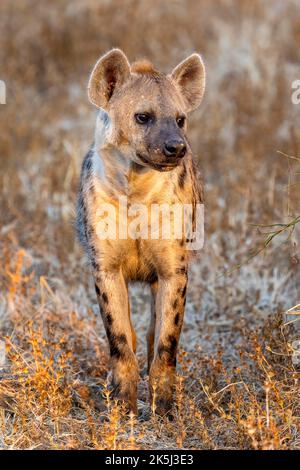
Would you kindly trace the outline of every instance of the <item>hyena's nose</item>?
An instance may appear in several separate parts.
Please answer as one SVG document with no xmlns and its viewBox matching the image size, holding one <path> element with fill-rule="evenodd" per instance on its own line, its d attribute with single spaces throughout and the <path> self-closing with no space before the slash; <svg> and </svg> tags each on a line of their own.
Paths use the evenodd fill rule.
<svg viewBox="0 0 300 470">
<path fill-rule="evenodd" d="M 181 139 L 173 139 L 165 142 L 164 145 L 163 152 L 165 156 L 170 157 L 176 157 L 181 158 L 185 155 L 186 151 L 186 147 L 185 142 Z"/>
</svg>

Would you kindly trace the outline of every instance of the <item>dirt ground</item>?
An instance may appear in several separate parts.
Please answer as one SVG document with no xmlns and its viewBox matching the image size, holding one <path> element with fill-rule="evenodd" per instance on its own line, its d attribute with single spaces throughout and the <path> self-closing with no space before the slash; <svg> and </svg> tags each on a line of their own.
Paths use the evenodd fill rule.
<svg viewBox="0 0 300 470">
<path fill-rule="evenodd" d="M 291 102 L 292 82 L 299 79 L 300 7 L 296 0 L 242 0 L 169 0 L 53 1 L 49 3 L 30 0 L 12 2 L 5 0 L 0 3 L 0 79 L 6 82 L 6 105 L 0 105 L 0 254 L 0 448 L 9 449 L 300 449 L 299 358 L 296 351 L 299 338 L 299 229 L 293 222 L 299 214 L 300 131 L 298 126 L 300 106 Z M 207 90 L 202 106 L 189 119 L 189 137 L 205 180 L 205 244 L 198 261 L 191 267 L 185 320 L 180 345 L 176 400 L 172 421 L 152 414 L 147 397 L 147 378 L 141 379 L 139 387 L 139 417 L 127 417 L 110 397 L 106 384 L 108 365 L 107 345 L 87 261 L 75 238 L 74 223 L 76 193 L 81 162 L 93 138 L 95 111 L 88 101 L 86 91 L 88 75 L 97 58 L 112 47 L 121 47 L 132 61 L 145 56 L 166 73 L 193 51 L 201 52 L 207 68 Z M 131 288 L 133 319 L 138 338 L 138 358 L 142 370 L 146 358 L 145 339 L 150 309 L 148 289 L 138 285 Z M 268 243 L 267 233 L 285 229 Z"/>
</svg>

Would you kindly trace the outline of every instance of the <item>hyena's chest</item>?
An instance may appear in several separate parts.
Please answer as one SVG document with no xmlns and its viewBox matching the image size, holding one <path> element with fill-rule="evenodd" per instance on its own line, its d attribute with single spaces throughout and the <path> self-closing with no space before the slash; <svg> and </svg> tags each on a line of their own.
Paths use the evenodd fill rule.
<svg viewBox="0 0 300 470">
<path fill-rule="evenodd" d="M 140 281 L 154 282 L 159 275 L 166 275 L 180 265 L 184 255 L 183 236 L 179 213 L 182 209 L 173 191 L 167 199 L 161 197 L 162 193 L 156 197 L 142 203 L 136 198 L 121 196 L 118 200 L 105 197 L 100 193 L 89 200 L 90 221 L 93 227 L 95 251 L 98 255 L 98 264 L 105 270 L 121 269 L 126 279 Z"/>
</svg>

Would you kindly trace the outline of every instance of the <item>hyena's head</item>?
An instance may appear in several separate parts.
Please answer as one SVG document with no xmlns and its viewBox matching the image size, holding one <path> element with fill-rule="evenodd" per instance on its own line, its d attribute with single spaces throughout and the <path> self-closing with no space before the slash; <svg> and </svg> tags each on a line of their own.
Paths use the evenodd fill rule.
<svg viewBox="0 0 300 470">
<path fill-rule="evenodd" d="M 179 164 L 184 157 L 190 150 L 186 137 L 187 114 L 199 106 L 204 93 L 205 83 L 205 70 L 201 57 L 197 54 L 193 54 L 180 63 L 168 76 L 157 71 L 147 62 L 137 62 L 131 66 L 123 52 L 114 48 L 97 62 L 91 74 L 88 90 L 90 101 L 98 107 L 102 109 L 99 114 L 101 120 L 110 130 L 106 139 L 108 145 L 114 147 L 129 159 L 143 166 L 147 166 L 162 171 L 170 170 Z M 101 142 L 102 136 L 97 134 L 103 133 L 103 127 L 98 126 L 98 132 L 96 127 L 96 141 Z"/>
</svg>

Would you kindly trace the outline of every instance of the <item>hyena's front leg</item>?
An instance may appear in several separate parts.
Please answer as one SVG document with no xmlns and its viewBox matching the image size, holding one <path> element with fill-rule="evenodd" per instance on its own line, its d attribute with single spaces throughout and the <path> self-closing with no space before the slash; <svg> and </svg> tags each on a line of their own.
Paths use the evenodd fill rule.
<svg viewBox="0 0 300 470">
<path fill-rule="evenodd" d="M 127 287 L 121 272 L 100 272 L 95 278 L 95 286 L 101 313 L 105 327 L 109 343 L 115 396 L 122 401 L 126 402 L 130 410 L 137 414 L 137 395 L 138 367 L 136 357 L 133 350 L 135 346 L 132 332 L 130 319 L 128 314 L 129 310 L 129 304 Z"/>
<path fill-rule="evenodd" d="M 180 268 L 176 274 L 167 280 L 161 279 L 158 284 L 158 290 L 156 299 L 157 331 L 158 332 L 155 343 L 155 355 L 151 366 L 149 378 L 150 392 L 151 403 L 155 400 L 155 408 L 159 414 L 163 414 L 169 411 L 172 405 L 175 379 L 177 348 L 183 321 L 187 284 L 187 270 Z"/>
</svg>

